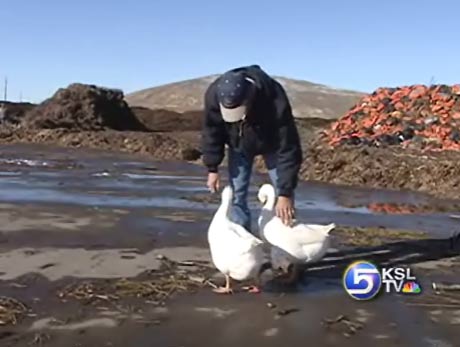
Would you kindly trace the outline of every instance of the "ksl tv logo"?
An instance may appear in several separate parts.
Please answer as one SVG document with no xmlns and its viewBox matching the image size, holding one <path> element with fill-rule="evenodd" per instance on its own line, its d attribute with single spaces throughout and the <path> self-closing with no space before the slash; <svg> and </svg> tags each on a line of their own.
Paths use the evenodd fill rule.
<svg viewBox="0 0 460 347">
<path fill-rule="evenodd" d="M 347 293 L 353 298 L 357 300 L 369 300 L 375 297 L 380 293 L 383 288 L 386 293 L 413 294 L 421 294 L 421 287 L 412 274 L 410 268 L 399 267 L 383 268 L 380 270 L 377 266 L 370 262 L 361 260 L 353 263 L 348 266 L 343 275 L 343 286 Z"/>
</svg>

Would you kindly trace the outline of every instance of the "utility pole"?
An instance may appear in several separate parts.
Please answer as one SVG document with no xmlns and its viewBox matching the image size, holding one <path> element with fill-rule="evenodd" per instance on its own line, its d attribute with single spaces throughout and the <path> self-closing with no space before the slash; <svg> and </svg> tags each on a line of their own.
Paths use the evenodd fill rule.
<svg viewBox="0 0 460 347">
<path fill-rule="evenodd" d="M 5 103 L 7 101 L 8 85 L 8 79 L 9 78 L 5 77 L 4 84 L 4 99 Z"/>
</svg>

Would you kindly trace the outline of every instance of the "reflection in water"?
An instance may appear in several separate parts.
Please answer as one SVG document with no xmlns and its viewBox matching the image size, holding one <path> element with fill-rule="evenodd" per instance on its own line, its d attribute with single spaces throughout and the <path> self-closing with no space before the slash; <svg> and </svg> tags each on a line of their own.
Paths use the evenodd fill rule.
<svg viewBox="0 0 460 347">
<path fill-rule="evenodd" d="M 0 174 L 0 176 L 16 176 L 21 175 L 21 172 L 13 172 L 5 171 L 1 171 Z"/>
<path fill-rule="evenodd" d="M 181 176 L 165 175 L 149 174 L 151 175 L 145 174 L 140 174 L 124 173 L 121 175 L 134 179 L 146 179 L 167 180 L 179 180 L 183 179 L 190 180 L 202 180 L 202 178 L 200 177 L 188 176 Z"/>
<path fill-rule="evenodd" d="M 67 161 L 75 166 L 70 170 L 63 166 L 61 161 L 19 160 L 10 159 L 1 161 L 6 164 L 16 163 L 15 172 L 0 171 L 0 200 L 6 202 L 24 202 L 72 204 L 89 206 L 131 208 L 163 208 L 181 211 L 203 211 L 210 216 L 220 203 L 220 196 L 208 194 L 202 174 L 199 170 L 193 169 L 187 170 L 185 166 L 177 165 L 178 175 L 174 175 L 174 166 L 165 171 L 160 169 L 161 163 L 155 168 L 150 167 L 146 170 L 146 163 L 138 162 L 88 161 L 83 165 L 76 161 Z M 302 182 L 296 193 L 296 206 L 299 219 L 311 222 L 324 223 L 334 222 L 360 226 L 382 226 L 411 227 L 411 229 L 434 229 L 447 228 L 454 223 L 445 212 L 446 206 L 450 206 L 450 212 L 456 205 L 451 202 L 441 202 L 432 200 L 421 194 L 360 189 Z M 256 198 L 258 186 L 253 184 L 249 193 L 250 207 L 254 212 L 255 219 L 261 207 Z M 29 168 L 34 164 L 38 169 Z"/>
<path fill-rule="evenodd" d="M 220 196 L 216 196 L 212 199 L 208 199 L 207 190 L 199 176 L 177 176 L 158 174 L 137 174 L 122 172 L 111 172 L 101 171 L 97 173 L 99 177 L 95 177 L 94 172 L 90 172 L 70 170 L 24 172 L 22 175 L 16 172 L 11 175 L 6 172 L 0 175 L 1 198 L 5 201 L 37 201 L 91 205 L 110 206 L 151 207 L 155 206 L 190 209 L 211 209 L 216 207 L 220 200 Z M 342 194 L 337 194 L 340 189 L 329 186 L 320 186 L 304 184 L 299 188 L 296 200 L 296 209 L 301 210 L 315 210 L 327 212 L 347 212 L 355 214 L 392 213 L 418 213 L 423 211 L 419 208 L 405 204 L 400 205 L 392 203 L 368 202 L 362 205 L 363 195 L 358 199 L 360 203 L 353 204 L 348 193 L 348 204 L 341 204 L 333 198 Z M 253 186 L 250 190 L 250 207 L 259 210 L 260 206 L 255 197 L 258 188 Z M 196 193 L 203 193 L 207 196 L 200 202 Z"/>
<path fill-rule="evenodd" d="M 47 167 L 52 165 L 48 162 L 39 160 L 19 159 L 0 159 L 0 164 L 15 165 L 21 166 L 40 167 Z"/>
<path fill-rule="evenodd" d="M 48 189 L 31 189 L 4 187 L 0 186 L 1 191 L 0 196 L 1 201 L 16 202 L 36 202 L 57 203 L 74 204 L 90 206 L 109 207 L 160 207 L 190 209 L 209 209 L 214 207 L 207 204 L 193 203 L 176 198 L 166 197 L 140 197 L 124 196 L 104 195 L 77 193 Z"/>
</svg>

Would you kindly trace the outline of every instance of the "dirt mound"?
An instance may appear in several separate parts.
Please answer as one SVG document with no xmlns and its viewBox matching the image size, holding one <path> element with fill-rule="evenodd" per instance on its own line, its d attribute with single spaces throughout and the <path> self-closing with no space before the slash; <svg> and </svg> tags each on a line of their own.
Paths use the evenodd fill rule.
<svg viewBox="0 0 460 347">
<path fill-rule="evenodd" d="M 28 128 L 21 126 L 4 126 L 0 128 L 0 143 L 6 144 L 17 143 L 31 143 L 53 145 L 74 148 L 86 148 L 125 152 L 128 153 L 144 155 L 158 159 L 196 161 L 201 155 L 198 149 L 187 140 L 182 139 L 181 133 L 170 134 L 166 133 L 157 133 L 126 131 L 103 130 L 101 131 L 76 131 L 62 128 L 58 129 L 42 129 L 40 130 Z"/>
<path fill-rule="evenodd" d="M 337 148 L 332 148 L 325 146 L 312 145 L 305 153 L 305 159 L 301 169 L 300 175 L 302 179 L 319 181 L 343 185 L 363 186 L 386 189 L 419 191 L 443 198 L 458 198 L 460 191 L 460 153 L 453 151 L 433 152 L 422 154 L 418 149 L 402 149 L 397 147 L 383 148 L 344 146 Z"/>
<path fill-rule="evenodd" d="M 203 111 L 189 111 L 181 113 L 164 109 L 151 109 L 143 107 L 132 107 L 131 109 L 139 121 L 148 129 L 152 131 L 172 132 L 173 131 L 200 131 L 202 126 Z"/>
<path fill-rule="evenodd" d="M 26 113 L 33 109 L 37 105 L 30 103 L 24 103 L 4 102 L 0 102 L 0 122 L 4 123 L 15 124 L 19 124 L 22 120 Z"/>
<path fill-rule="evenodd" d="M 93 85 L 75 84 L 71 84 L 68 88 L 59 89 L 50 99 L 48 99 L 26 114 L 23 124 L 28 128 L 41 129 L 51 129 L 62 128 L 76 130 L 101 130 L 105 129 L 124 130 L 147 130 L 137 119 L 124 100 L 124 95 L 122 91 L 98 87 Z"/>
<path fill-rule="evenodd" d="M 396 88 L 380 88 L 372 94 L 361 99 L 357 105 L 332 125 L 327 134 L 327 141 L 334 146 L 342 144 L 357 145 L 384 146 L 399 145 L 405 148 L 408 147 L 433 150 L 460 150 L 460 85 L 449 86 L 445 85 L 434 85 L 429 87 L 422 85 L 415 85 Z"/>
</svg>

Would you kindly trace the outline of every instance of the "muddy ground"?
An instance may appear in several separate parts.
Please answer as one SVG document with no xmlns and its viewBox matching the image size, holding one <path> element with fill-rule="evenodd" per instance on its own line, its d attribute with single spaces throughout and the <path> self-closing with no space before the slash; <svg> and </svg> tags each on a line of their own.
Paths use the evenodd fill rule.
<svg viewBox="0 0 460 347">
<path fill-rule="evenodd" d="M 386 189 L 419 191 L 439 197 L 457 198 L 460 193 L 460 154 L 456 152 L 422 152 L 415 150 L 392 148 L 343 147 L 331 148 L 325 145 L 320 139 L 321 131 L 328 127 L 330 121 L 318 119 L 297 120 L 304 151 L 304 161 L 300 175 L 301 179 L 306 180 L 352 186 L 360 186 Z M 148 131 L 119 131 L 111 130 L 89 131 L 66 129 L 35 129 L 22 125 L 5 125 L 0 127 L 0 143 L 6 144 L 23 143 L 48 144 L 71 148 L 83 148 L 98 149 L 142 155 L 146 160 L 182 160 L 200 164 L 200 123 L 197 111 L 186 114 L 171 114 L 163 110 L 152 111 L 136 107 L 133 111 Z M 256 164 L 260 172 L 264 172 L 264 166 L 261 160 Z"/>
<path fill-rule="evenodd" d="M 459 245 L 451 237 L 458 229 L 459 201 L 438 199 L 420 193 L 387 191 L 335 186 L 322 183 L 301 182 L 297 199 L 298 218 L 313 223 L 337 223 L 332 248 L 322 261 L 307 268 L 296 286 L 286 287 L 274 280 L 269 270 L 265 275 L 261 294 L 238 292 L 231 296 L 216 295 L 210 289 L 222 281 L 210 261 L 206 240 L 206 229 L 219 201 L 218 196 L 210 196 L 204 186 L 203 168 L 193 164 L 147 160 L 145 156 L 76 149 L 61 149 L 39 145 L 3 145 L 0 154 L 0 346 L 189 346 L 282 345 L 303 346 L 309 340 L 320 346 L 458 346 L 460 317 L 460 294 L 436 294 L 431 288 L 432 281 L 455 282 L 459 277 Z M 344 291 L 340 283 L 343 270 L 351 261 L 363 258 L 385 264 L 406 264 L 412 267 L 423 289 L 418 297 L 385 294 L 369 302 L 354 301 Z M 430 210 L 416 210 L 411 214 L 376 213 L 367 207 L 373 203 L 430 206 Z M 254 221 L 259 208 L 255 200 L 255 188 L 267 178 L 257 174 L 250 194 Z"/>
</svg>

